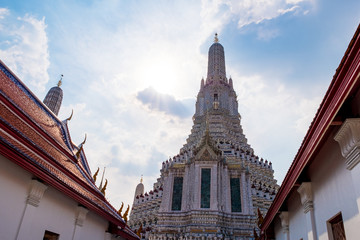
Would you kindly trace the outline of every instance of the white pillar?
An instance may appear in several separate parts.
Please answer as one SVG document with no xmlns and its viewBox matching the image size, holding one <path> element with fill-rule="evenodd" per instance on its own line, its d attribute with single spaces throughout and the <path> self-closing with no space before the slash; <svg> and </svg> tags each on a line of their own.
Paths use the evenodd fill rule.
<svg viewBox="0 0 360 240">
<path fill-rule="evenodd" d="M 214 210 L 218 210 L 218 204 L 217 193 L 218 189 L 217 182 L 217 165 L 213 165 L 211 169 L 211 176 L 210 183 L 211 181 L 210 190 L 210 209 Z"/>
<path fill-rule="evenodd" d="M 79 206 L 77 207 L 75 223 L 73 234 L 73 240 L 80 240 L 81 238 L 81 228 L 83 225 L 87 215 L 88 211 L 86 208 Z"/>
<path fill-rule="evenodd" d="M 317 240 L 317 236 L 315 218 L 313 204 L 313 198 L 311 186 L 311 182 L 303 182 L 300 186 L 297 191 L 298 191 L 301 197 L 301 202 L 303 205 L 306 221 L 307 228 L 308 240 Z"/>
<path fill-rule="evenodd" d="M 44 193 L 47 188 L 47 186 L 37 180 L 31 180 L 30 187 L 29 195 L 28 195 L 23 215 L 20 221 L 16 237 L 16 240 L 25 240 L 29 239 L 29 236 L 32 236 L 33 227 L 33 219 L 36 214 L 36 210 L 40 203 L 41 198 L 42 198 Z"/>
<path fill-rule="evenodd" d="M 111 240 L 112 236 L 111 233 L 107 232 L 105 232 L 105 235 L 104 240 Z"/>
<path fill-rule="evenodd" d="M 226 165 L 224 172 L 225 172 L 224 179 L 224 184 L 225 202 L 225 211 L 228 213 L 232 212 L 231 211 L 231 200 L 230 183 L 230 177 L 228 172 L 228 168 Z"/>
<path fill-rule="evenodd" d="M 181 211 L 185 211 L 189 210 L 189 200 L 188 196 L 190 191 L 189 190 L 189 165 L 186 165 L 183 177 L 183 182 L 182 197 Z"/>
<path fill-rule="evenodd" d="M 360 178 L 360 118 L 352 118 L 350 119 L 346 119 L 334 138 L 338 142 L 340 146 L 342 156 L 345 158 L 345 163 L 346 167 L 350 172 L 354 189 L 358 211 L 360 213 L 360 184 L 359 186 Z M 360 226 L 360 215 L 358 214 L 355 216 L 351 216 L 351 220 L 348 220 L 344 225 L 347 238 L 352 239 L 358 239 L 357 231 L 347 231 L 347 228 L 352 229 L 357 229 L 358 226 Z"/>
<path fill-rule="evenodd" d="M 355 187 L 355 191 L 357 199 L 357 206 L 360 213 L 360 188 L 358 183 L 360 182 L 360 163 L 359 165 L 360 159 L 360 118 L 353 118 L 351 119 L 346 119 L 334 138 L 338 142 L 340 146 L 342 155 L 345 159 L 346 168 L 351 171 L 352 180 Z"/>
<path fill-rule="evenodd" d="M 161 212 L 165 212 L 170 211 L 171 207 L 171 200 L 173 180 L 173 175 L 171 172 L 165 177 L 164 182 L 164 186 L 162 199 L 159 211 Z"/>
<path fill-rule="evenodd" d="M 246 196 L 248 200 L 248 214 L 253 215 L 251 214 L 255 214 L 254 213 L 252 198 L 252 194 L 251 183 L 250 172 L 247 171 L 246 173 L 247 189 Z"/>
<path fill-rule="evenodd" d="M 248 205 L 247 190 L 245 174 L 245 170 L 243 170 L 241 171 L 240 186 L 240 192 L 242 212 L 245 212 L 243 213 L 248 214 L 249 210 Z"/>
<path fill-rule="evenodd" d="M 284 235 L 284 239 L 286 240 L 290 240 L 289 227 L 289 225 L 288 212 L 282 211 L 284 212 L 281 212 L 279 216 L 281 220 L 281 224 Z"/>
<path fill-rule="evenodd" d="M 192 209 L 200 209 L 200 205 L 201 187 L 201 170 L 199 166 L 200 165 L 195 165 L 194 173 L 195 177 L 194 186 L 193 184 L 194 194 L 194 198 L 193 205 Z"/>
</svg>

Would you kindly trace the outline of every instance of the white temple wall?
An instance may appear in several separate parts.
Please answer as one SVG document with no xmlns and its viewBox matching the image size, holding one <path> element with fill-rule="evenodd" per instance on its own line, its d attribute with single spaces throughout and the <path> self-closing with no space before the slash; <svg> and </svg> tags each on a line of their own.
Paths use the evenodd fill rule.
<svg viewBox="0 0 360 240">
<path fill-rule="evenodd" d="M 290 197 L 288 201 L 289 226 L 289 229 L 290 239 L 302 239 L 306 240 L 307 239 L 306 228 L 306 220 L 302 205 L 300 200 L 300 196 L 295 190 L 292 195 Z M 280 233 L 277 234 L 277 236 L 282 235 L 280 236 L 284 236 L 283 230 L 280 230 Z"/>
<path fill-rule="evenodd" d="M 334 130 L 313 161 L 307 172 L 308 180 L 304 181 L 311 183 L 314 218 L 316 233 L 316 239 L 321 240 L 325 240 L 332 239 L 331 227 L 328 221 L 341 212 L 346 236 L 347 239 L 358 239 L 358 234 L 360 223 L 360 217 L 359 208 L 357 202 L 356 192 L 359 192 L 360 185 L 353 182 L 351 171 L 346 168 L 345 159 L 341 154 L 339 144 L 333 140 L 334 135 L 338 130 Z M 310 235 L 308 236 L 306 227 L 309 220 L 304 212 L 304 207 L 300 199 L 300 195 L 295 188 L 289 196 L 289 198 L 286 202 L 289 215 L 289 229 L 290 239 L 313 239 Z M 279 216 L 276 221 L 280 224 L 279 226 L 275 225 L 275 235 L 276 239 L 284 239 L 283 227 L 281 227 Z"/>
<path fill-rule="evenodd" d="M 345 159 L 342 157 L 339 144 L 333 140 L 334 136 L 330 136 L 327 142 L 317 156 L 315 161 L 310 168 L 310 173 L 314 198 L 314 206 L 317 234 L 319 236 L 319 240 L 331 239 L 328 235 L 328 226 L 327 221 L 340 212 L 341 212 L 344 223 L 345 232 L 347 239 L 357 239 L 359 234 L 354 231 L 358 231 L 359 221 L 359 210 L 357 206 L 356 199 L 355 190 L 360 187 L 358 184 L 353 183 L 350 170 L 346 169 L 345 163 Z"/>
<path fill-rule="evenodd" d="M 45 230 L 60 234 L 60 240 L 77 239 L 94 239 L 98 240 L 105 239 L 105 232 L 108 226 L 108 221 L 90 211 L 82 217 L 82 227 L 75 223 L 78 216 L 78 203 L 73 200 L 52 187 L 48 186 L 39 201 L 38 206 L 34 206 L 28 203 L 27 199 L 30 191 L 33 175 L 29 173 L 20 167 L 4 157 L 0 154 L 0 186 L 2 193 L 0 196 L 0 218 L 1 222 L 0 227 L 0 240 L 14 240 L 43 239 Z"/>
<path fill-rule="evenodd" d="M 26 197 L 27 197 L 29 181 L 31 180 L 32 175 L 23 170 L 19 167 L 5 158 L 4 156 L 0 155 L 0 187 L 1 191 L 0 198 L 0 218 L 1 222 L 0 227 L 0 239 L 4 240 L 11 239 L 11 240 L 15 239 L 16 234 L 17 230 L 25 205 Z"/>
<path fill-rule="evenodd" d="M 282 228 L 280 219 L 277 217 L 278 218 L 274 219 L 274 229 L 276 236 L 275 234 L 275 239 L 278 240 L 287 240 L 283 231 L 283 228 Z"/>
<path fill-rule="evenodd" d="M 83 227 L 81 227 L 81 238 L 79 239 L 103 239 L 108 226 L 108 222 L 94 213 L 94 212 L 89 211 L 87 215 L 86 220 L 84 223 Z M 115 238 L 119 240 L 123 238 Z"/>
</svg>

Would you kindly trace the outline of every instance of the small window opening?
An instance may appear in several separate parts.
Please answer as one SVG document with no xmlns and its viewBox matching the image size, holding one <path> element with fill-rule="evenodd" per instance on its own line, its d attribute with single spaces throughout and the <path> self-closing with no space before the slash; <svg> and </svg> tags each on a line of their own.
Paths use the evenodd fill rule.
<svg viewBox="0 0 360 240">
<path fill-rule="evenodd" d="M 335 240 L 346 240 L 345 232 L 343 222 L 342 215 L 343 214 L 339 213 L 330 220 L 328 222 L 331 228 L 332 239 Z"/>
<path fill-rule="evenodd" d="M 44 234 L 43 240 L 58 240 L 59 238 L 59 234 L 51 232 L 46 230 Z"/>
</svg>

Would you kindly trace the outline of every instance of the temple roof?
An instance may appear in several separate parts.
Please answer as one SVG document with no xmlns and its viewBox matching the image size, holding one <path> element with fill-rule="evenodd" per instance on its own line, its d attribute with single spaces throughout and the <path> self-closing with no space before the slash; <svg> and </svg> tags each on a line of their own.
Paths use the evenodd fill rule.
<svg viewBox="0 0 360 240">
<path fill-rule="evenodd" d="M 38 178 L 76 201 L 80 204 L 95 212 L 106 219 L 113 225 L 114 233 L 126 236 L 129 239 L 139 239 L 128 227 L 116 210 L 105 198 L 105 197 L 95 185 L 85 154 L 82 148 L 72 143 L 67 125 L 67 121 L 60 121 L 55 114 L 48 109 L 5 65 L 1 60 L 0 63 L 0 153 L 23 168 L 31 173 Z"/>
</svg>

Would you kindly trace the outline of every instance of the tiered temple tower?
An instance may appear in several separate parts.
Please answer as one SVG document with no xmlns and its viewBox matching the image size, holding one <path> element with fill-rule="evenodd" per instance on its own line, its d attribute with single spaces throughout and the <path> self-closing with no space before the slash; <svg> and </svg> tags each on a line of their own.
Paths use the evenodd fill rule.
<svg viewBox="0 0 360 240">
<path fill-rule="evenodd" d="M 255 155 L 253 150 L 247 142 L 240 123 L 241 117 L 238 111 L 238 103 L 232 80 L 226 78 L 224 50 L 215 34 L 215 40 L 209 49 L 207 78 L 201 80 L 200 90 L 197 96 L 196 111 L 193 117 L 193 126 L 191 132 L 179 154 L 170 159 L 163 162 L 160 175 L 152 190 L 147 193 L 139 192 L 137 187 L 129 223 L 134 230 L 142 228 L 142 237 L 146 239 L 253 239 L 253 231 L 256 226 L 257 210 L 265 214 L 273 199 L 278 187 L 274 178 L 271 163 Z"/>
<path fill-rule="evenodd" d="M 63 92 L 61 88 L 60 87 L 62 83 L 62 79 L 63 75 L 61 75 L 61 78 L 58 83 L 57 86 L 51 88 L 48 92 L 43 101 L 46 106 L 57 116 L 59 112 L 61 105 L 63 97 Z"/>
</svg>

